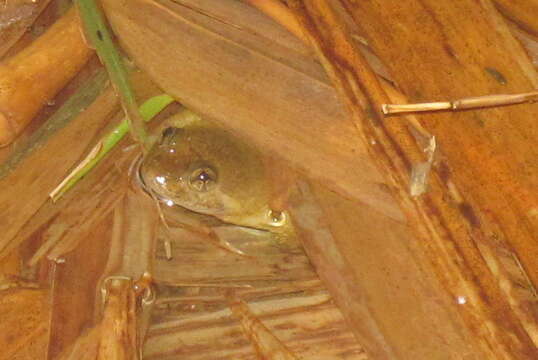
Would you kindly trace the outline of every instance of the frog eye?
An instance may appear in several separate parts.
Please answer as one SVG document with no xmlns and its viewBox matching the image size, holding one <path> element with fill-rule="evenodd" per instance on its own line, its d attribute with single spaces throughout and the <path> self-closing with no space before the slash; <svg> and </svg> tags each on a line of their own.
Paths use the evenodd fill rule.
<svg viewBox="0 0 538 360">
<path fill-rule="evenodd" d="M 189 183 L 191 187 L 200 192 L 204 192 L 213 189 L 217 182 L 217 177 L 216 173 L 212 168 L 208 167 L 201 167 L 194 170 L 191 174 L 189 179 Z"/>
</svg>

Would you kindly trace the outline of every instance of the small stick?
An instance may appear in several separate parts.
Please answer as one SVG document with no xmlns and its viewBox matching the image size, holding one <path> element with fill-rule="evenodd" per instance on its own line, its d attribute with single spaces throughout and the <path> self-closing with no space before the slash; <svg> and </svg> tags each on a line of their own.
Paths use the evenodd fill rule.
<svg viewBox="0 0 538 360">
<path fill-rule="evenodd" d="M 247 284 L 233 284 L 211 283 L 207 283 L 185 282 L 168 282 L 157 279 L 155 282 L 160 285 L 174 287 L 189 287 L 212 288 L 229 288 L 236 289 L 234 288 L 241 289 L 252 289 L 254 286 Z M 166 302 L 166 298 L 161 298 L 157 300 L 157 304 L 158 303 Z"/>
<path fill-rule="evenodd" d="M 259 358 L 270 360 L 298 360 L 299 358 L 264 325 L 259 318 L 254 315 L 246 303 L 239 298 L 230 290 L 227 295 L 229 303 L 229 307 L 232 313 L 240 322 L 242 326 L 244 334 L 248 337 L 255 349 Z"/>
<path fill-rule="evenodd" d="M 530 103 L 538 101 L 538 91 L 532 91 L 532 92 L 508 95 L 491 95 L 476 97 L 465 98 L 457 100 L 444 102 L 421 103 L 413 104 L 382 104 L 382 110 L 385 115 L 391 115 L 403 113 L 436 111 L 447 110 L 454 111 L 458 110 L 511 105 L 525 103 Z"/>
<path fill-rule="evenodd" d="M 164 244 L 165 254 L 167 260 L 171 260 L 173 258 L 172 251 L 172 245 L 170 240 L 169 239 L 165 239 L 167 240 L 164 240 Z"/>
</svg>

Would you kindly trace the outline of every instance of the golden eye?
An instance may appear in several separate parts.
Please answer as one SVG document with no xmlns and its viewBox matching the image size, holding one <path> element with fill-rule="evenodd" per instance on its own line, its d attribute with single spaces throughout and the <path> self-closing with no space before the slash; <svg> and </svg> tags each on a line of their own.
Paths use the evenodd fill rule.
<svg viewBox="0 0 538 360">
<path fill-rule="evenodd" d="M 204 192 L 210 190 L 215 186 L 217 181 L 217 177 L 216 172 L 212 169 L 208 167 L 201 167 L 203 168 L 198 168 L 192 172 L 189 181 L 191 187 L 200 192 Z"/>
</svg>

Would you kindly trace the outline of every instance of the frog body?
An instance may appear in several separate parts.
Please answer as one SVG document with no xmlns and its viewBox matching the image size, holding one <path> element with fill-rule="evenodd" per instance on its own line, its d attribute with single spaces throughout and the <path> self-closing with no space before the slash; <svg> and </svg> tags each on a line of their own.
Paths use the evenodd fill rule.
<svg viewBox="0 0 538 360">
<path fill-rule="evenodd" d="M 195 213 L 214 217 L 225 223 L 282 233 L 284 229 L 289 229 L 285 214 L 274 212 L 269 208 L 270 190 L 261 155 L 256 149 L 227 131 L 218 127 L 185 110 L 167 121 L 161 135 L 156 140 L 140 166 L 139 174 L 144 186 L 166 205 L 181 207 Z"/>
</svg>

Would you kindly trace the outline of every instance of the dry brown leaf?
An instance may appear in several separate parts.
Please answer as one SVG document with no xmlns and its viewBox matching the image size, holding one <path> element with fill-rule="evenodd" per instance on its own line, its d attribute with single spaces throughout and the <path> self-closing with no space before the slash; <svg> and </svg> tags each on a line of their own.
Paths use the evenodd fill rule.
<svg viewBox="0 0 538 360">
<path fill-rule="evenodd" d="M 236 1 L 181 1 L 143 0 L 125 1 L 105 0 L 103 4 L 113 28 L 123 46 L 138 66 L 148 73 L 161 88 L 195 111 L 223 123 L 229 128 L 249 138 L 264 151 L 284 159 L 310 176 L 318 178 L 340 192 L 364 202 L 393 217 L 401 220 L 402 216 L 385 189 L 377 171 L 371 164 L 358 140 L 356 131 L 336 99 L 334 91 L 319 65 L 301 51 L 305 47 L 290 34 L 255 9 Z M 219 9 L 228 7 L 235 10 L 218 13 L 211 10 L 214 5 Z"/>
</svg>

